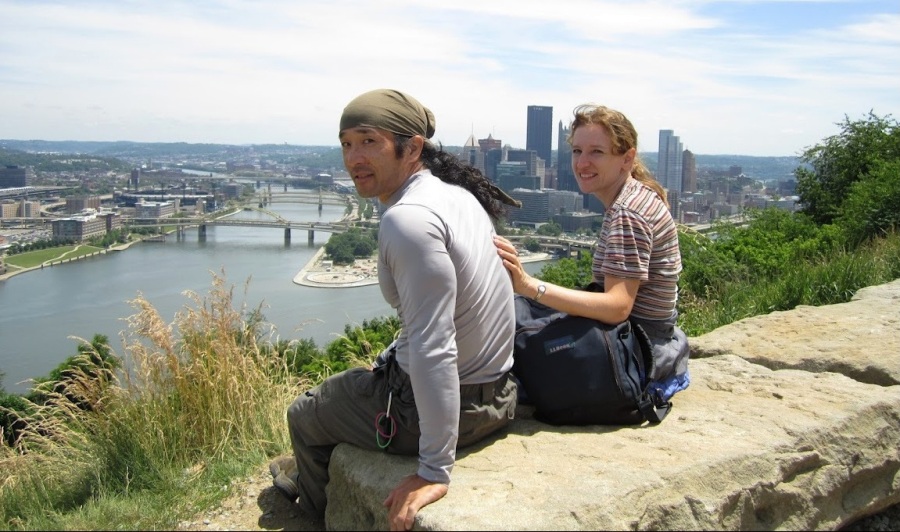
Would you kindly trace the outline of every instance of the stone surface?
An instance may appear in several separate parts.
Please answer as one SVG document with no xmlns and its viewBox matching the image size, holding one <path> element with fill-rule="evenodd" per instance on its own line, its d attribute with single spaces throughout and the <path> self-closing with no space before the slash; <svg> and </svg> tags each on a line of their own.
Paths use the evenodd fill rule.
<svg viewBox="0 0 900 532">
<path fill-rule="evenodd" d="M 900 349 L 900 283 L 862 289 L 851 303 L 773 313 L 732 324 L 692 340 L 698 354 L 691 362 L 692 386 L 675 397 L 673 413 L 658 426 L 622 427 L 554 427 L 534 421 L 525 406 L 508 429 L 476 447 L 460 451 L 448 496 L 418 513 L 417 530 L 455 530 L 730 529 L 835 529 L 900 502 Z M 416 460 L 339 445 L 331 461 L 326 528 L 336 530 L 387 529 L 386 512 L 380 504 L 399 479 L 416 470 Z"/>
<path fill-rule="evenodd" d="M 864 288 L 858 291 L 849 303 L 816 307 L 802 306 L 790 311 L 775 312 L 742 320 L 722 327 L 696 338 L 691 338 L 692 360 L 729 353 L 773 369 L 792 368 L 815 372 L 838 372 L 860 381 L 886 386 L 900 384 L 900 280 L 888 284 Z"/>
</svg>

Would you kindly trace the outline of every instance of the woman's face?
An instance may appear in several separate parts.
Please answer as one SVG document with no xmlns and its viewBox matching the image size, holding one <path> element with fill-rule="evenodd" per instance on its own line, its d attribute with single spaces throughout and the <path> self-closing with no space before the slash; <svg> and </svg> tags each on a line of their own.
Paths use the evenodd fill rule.
<svg viewBox="0 0 900 532">
<path fill-rule="evenodd" d="M 596 124 L 587 124 L 578 127 L 573 134 L 571 147 L 572 151 L 572 167 L 577 182 L 582 193 L 595 195 L 608 206 L 607 200 L 613 201 L 630 173 L 634 160 L 635 149 L 631 148 L 625 154 L 619 155 L 614 154 L 611 140 L 605 128 Z"/>
</svg>

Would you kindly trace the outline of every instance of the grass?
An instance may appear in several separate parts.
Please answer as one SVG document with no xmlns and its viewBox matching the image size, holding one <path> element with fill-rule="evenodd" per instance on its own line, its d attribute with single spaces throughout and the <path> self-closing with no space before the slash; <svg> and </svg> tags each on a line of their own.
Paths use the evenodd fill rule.
<svg viewBox="0 0 900 532">
<path fill-rule="evenodd" d="M 247 473 L 265 460 L 290 448 L 284 413 L 289 404 L 309 383 L 290 375 L 281 359 L 259 348 L 265 337 L 258 309 L 234 308 L 233 294 L 222 278 L 216 275 L 208 297 L 186 293 L 191 302 L 170 324 L 163 321 L 156 310 L 140 297 L 131 302 L 137 312 L 128 318 L 123 338 L 130 369 L 127 373 L 103 372 L 92 379 L 82 372 L 46 391 L 47 402 L 34 408 L 14 446 L 0 444 L 0 526 L 17 529 L 62 529 L 173 528 L 177 522 L 211 505 L 227 493 L 228 480 Z"/>
<path fill-rule="evenodd" d="M 24 269 L 36 267 L 49 262 L 74 259 L 102 251 L 102 248 L 88 245 L 70 245 L 26 252 L 6 257 L 5 261 L 7 265 L 13 266 Z"/>
<path fill-rule="evenodd" d="M 679 324 L 689 336 L 698 336 L 722 326 L 748 317 L 792 309 L 800 305 L 816 306 L 848 302 L 859 288 L 886 283 L 900 278 L 900 233 L 893 233 L 851 251 L 837 250 L 827 257 L 820 257 L 791 265 L 778 275 L 765 279 L 749 278 L 707 287 L 706 294 L 683 292 L 679 295 Z"/>
</svg>

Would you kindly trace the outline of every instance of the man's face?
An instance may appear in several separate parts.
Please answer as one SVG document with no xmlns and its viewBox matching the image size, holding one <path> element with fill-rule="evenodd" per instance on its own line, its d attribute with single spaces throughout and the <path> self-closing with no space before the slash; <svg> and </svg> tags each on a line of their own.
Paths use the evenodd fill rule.
<svg viewBox="0 0 900 532">
<path fill-rule="evenodd" d="M 409 167 L 409 156 L 406 152 L 398 159 L 395 152 L 394 136 L 390 132 L 380 129 L 368 127 L 356 127 L 342 130 L 339 135 L 345 167 L 350 174 L 359 195 L 365 198 L 376 197 L 384 203 L 399 188 L 412 173 Z"/>
</svg>

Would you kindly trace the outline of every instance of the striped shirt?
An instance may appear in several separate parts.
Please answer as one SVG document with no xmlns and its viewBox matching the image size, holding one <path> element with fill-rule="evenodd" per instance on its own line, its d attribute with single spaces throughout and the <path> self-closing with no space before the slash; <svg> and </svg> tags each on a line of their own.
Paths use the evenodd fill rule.
<svg viewBox="0 0 900 532">
<path fill-rule="evenodd" d="M 682 267 L 677 230 L 673 219 L 666 205 L 654 191 L 633 178 L 629 176 L 612 206 L 606 210 L 597 248 L 593 256 L 592 272 L 594 280 L 602 285 L 605 275 L 641 281 L 630 316 L 651 320 L 669 320 L 676 315 L 677 285 Z"/>
</svg>

